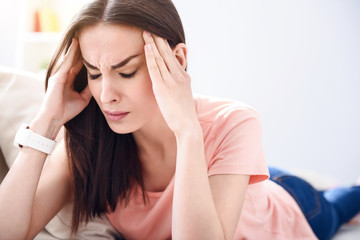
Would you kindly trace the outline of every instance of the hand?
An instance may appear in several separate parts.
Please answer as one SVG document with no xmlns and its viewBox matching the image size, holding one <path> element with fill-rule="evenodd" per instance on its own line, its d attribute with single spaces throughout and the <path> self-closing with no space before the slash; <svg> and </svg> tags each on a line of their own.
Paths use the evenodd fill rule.
<svg viewBox="0 0 360 240">
<path fill-rule="evenodd" d="M 80 113 L 88 104 L 91 98 L 91 94 L 88 86 L 80 93 L 74 90 L 74 81 L 77 75 L 80 71 L 83 65 L 83 64 L 80 52 L 78 39 L 74 38 L 70 47 L 58 69 L 49 79 L 48 88 L 37 118 L 48 120 L 56 125 L 56 127 L 60 127 Z"/>
<path fill-rule="evenodd" d="M 200 126 L 198 121 L 191 89 L 191 81 L 190 77 L 178 60 L 166 40 L 157 36 L 151 35 L 150 33 L 144 31 L 143 36 L 145 43 L 145 53 L 147 65 L 152 84 L 154 94 L 159 107 L 162 114 L 170 129 L 177 135 Z"/>
</svg>

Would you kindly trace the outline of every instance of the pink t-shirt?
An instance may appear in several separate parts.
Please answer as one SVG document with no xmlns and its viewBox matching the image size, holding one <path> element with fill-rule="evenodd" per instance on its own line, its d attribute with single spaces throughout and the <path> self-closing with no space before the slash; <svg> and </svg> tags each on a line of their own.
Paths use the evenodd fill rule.
<svg viewBox="0 0 360 240">
<path fill-rule="evenodd" d="M 199 120 L 203 130 L 204 136 L 205 155 L 208 167 L 208 175 L 225 174 L 243 174 L 250 175 L 250 184 L 246 192 L 244 204 L 236 232 L 235 239 L 317 239 L 296 202 L 284 189 L 268 179 L 268 171 L 262 147 L 262 133 L 261 124 L 257 112 L 246 104 L 228 100 L 203 97 L 196 97 L 195 102 Z M 132 196 L 128 205 L 118 204 L 116 210 L 108 215 L 109 220 L 116 229 L 127 239 L 171 239 L 172 202 L 173 198 L 174 182 L 174 177 L 163 192 L 148 192 L 149 202 L 145 206 L 140 191 Z"/>
</svg>

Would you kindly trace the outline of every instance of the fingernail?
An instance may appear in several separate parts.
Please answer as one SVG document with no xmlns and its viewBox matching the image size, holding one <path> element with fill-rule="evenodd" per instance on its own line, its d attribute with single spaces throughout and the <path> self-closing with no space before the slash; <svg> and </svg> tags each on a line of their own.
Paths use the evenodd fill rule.
<svg viewBox="0 0 360 240">
<path fill-rule="evenodd" d="M 151 34 L 150 33 L 146 31 L 146 35 L 149 37 L 151 37 Z"/>
<path fill-rule="evenodd" d="M 146 44 L 146 46 L 145 47 L 149 50 L 151 50 L 151 44 Z"/>
</svg>

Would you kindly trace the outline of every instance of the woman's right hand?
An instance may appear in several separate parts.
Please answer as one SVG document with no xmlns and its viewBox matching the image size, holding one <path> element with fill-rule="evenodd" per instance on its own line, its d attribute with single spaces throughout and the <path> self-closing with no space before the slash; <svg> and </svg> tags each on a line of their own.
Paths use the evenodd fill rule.
<svg viewBox="0 0 360 240">
<path fill-rule="evenodd" d="M 51 125 L 53 129 L 60 129 L 62 125 L 76 116 L 87 106 L 91 98 L 91 94 L 88 86 L 80 93 L 74 90 L 74 83 L 76 76 L 80 71 L 83 66 L 79 45 L 79 42 L 77 38 L 73 38 L 72 43 L 56 72 L 49 78 L 47 91 L 39 112 L 36 117 L 35 120 Z"/>
</svg>

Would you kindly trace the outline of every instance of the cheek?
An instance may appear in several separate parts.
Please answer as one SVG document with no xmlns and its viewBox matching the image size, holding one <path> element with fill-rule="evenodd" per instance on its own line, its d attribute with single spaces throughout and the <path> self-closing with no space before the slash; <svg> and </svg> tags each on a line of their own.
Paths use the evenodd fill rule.
<svg viewBox="0 0 360 240">
<path fill-rule="evenodd" d="M 155 99 L 154 93 L 153 92 L 152 83 L 150 78 L 149 75 L 147 75 L 144 80 L 145 80 L 143 84 L 143 94 L 146 95 L 147 98 Z"/>
<path fill-rule="evenodd" d="M 152 82 L 152 81 L 149 74 L 147 67 L 145 67 L 145 72 L 146 86 L 151 92 L 153 95 Z"/>
<path fill-rule="evenodd" d="M 154 96 L 152 88 L 152 83 L 148 72 L 146 67 L 144 67 L 139 70 L 139 79 L 135 82 L 137 82 L 136 86 L 137 85 L 135 89 L 137 89 L 138 94 L 143 98 L 145 97 L 148 98 L 152 96 Z"/>
</svg>

